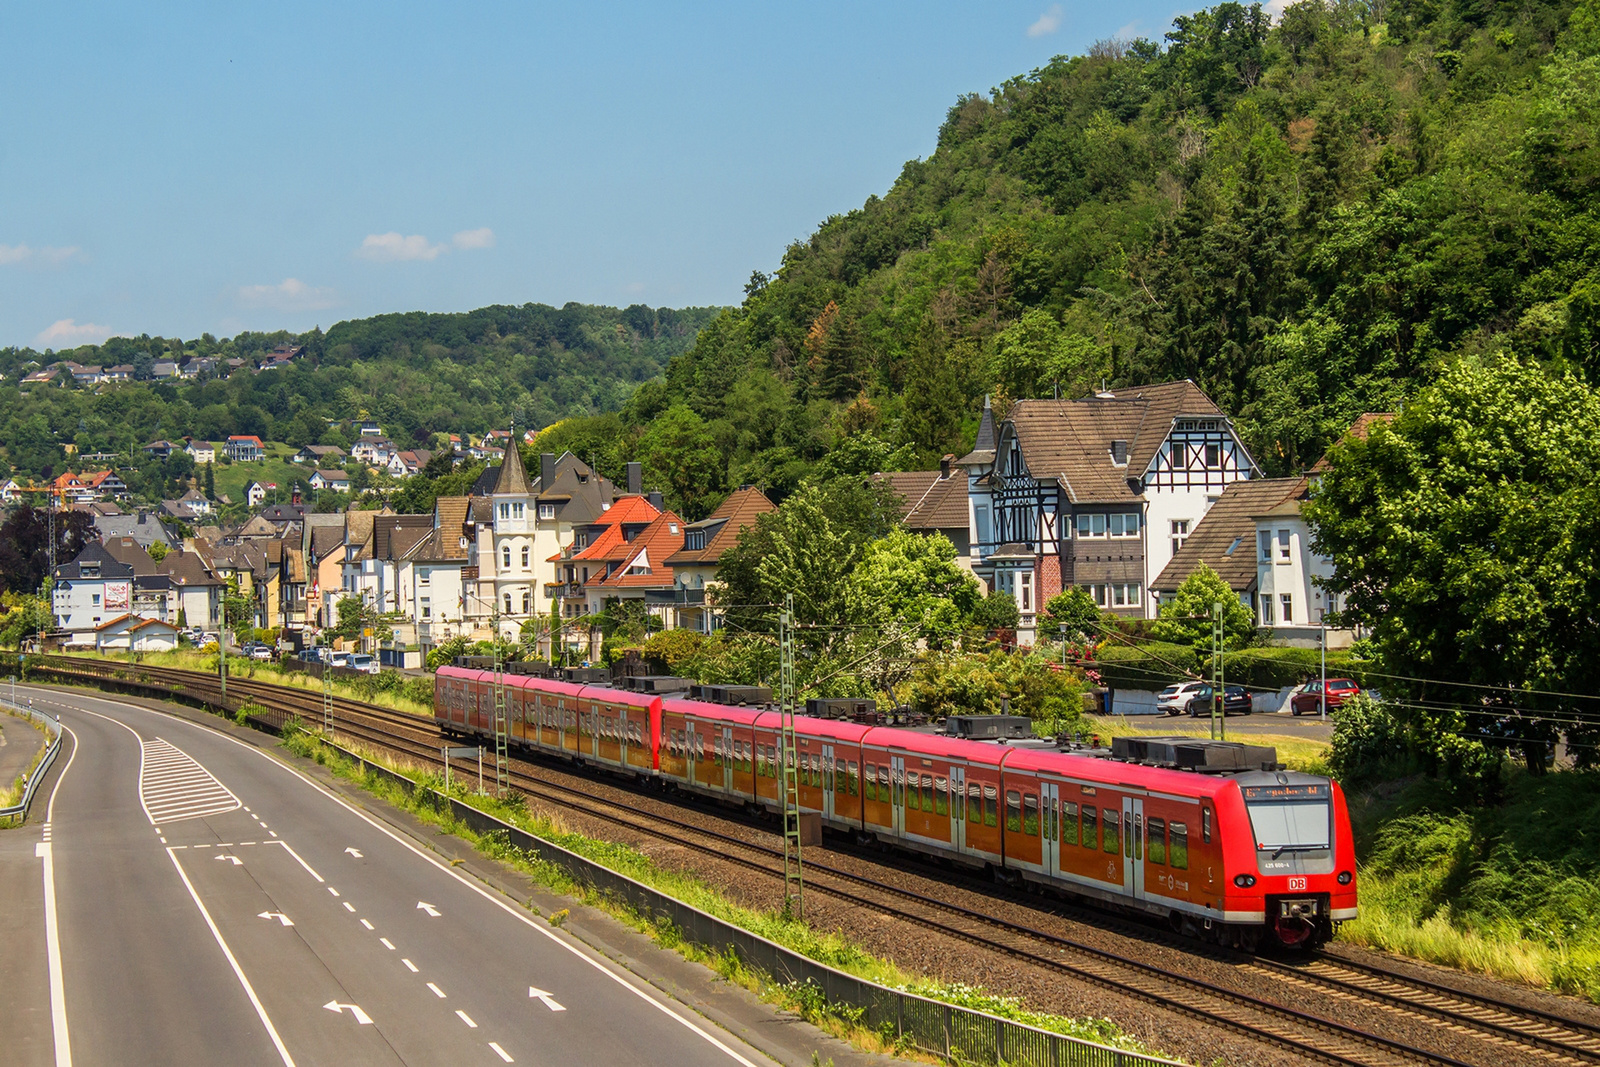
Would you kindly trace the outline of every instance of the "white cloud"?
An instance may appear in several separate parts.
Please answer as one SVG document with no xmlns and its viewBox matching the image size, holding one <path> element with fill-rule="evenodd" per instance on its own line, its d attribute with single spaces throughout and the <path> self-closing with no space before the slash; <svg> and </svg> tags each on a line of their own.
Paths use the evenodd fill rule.
<svg viewBox="0 0 1600 1067">
<path fill-rule="evenodd" d="M 445 246 L 432 244 L 422 235 L 405 236 L 392 231 L 388 233 L 368 235 L 355 253 L 358 257 L 379 262 L 393 262 L 423 260 L 431 261 L 445 250 Z"/>
<path fill-rule="evenodd" d="M 66 247 L 43 247 L 35 249 L 25 244 L 19 244 L 14 246 L 0 245 L 0 265 L 58 266 L 76 257 L 81 250 L 76 246 Z"/>
<path fill-rule="evenodd" d="M 495 233 L 487 227 L 477 229 L 460 231 L 453 235 L 452 242 L 457 249 L 467 250 L 487 249 L 495 246 Z"/>
<path fill-rule="evenodd" d="M 85 344 L 100 344 L 116 332 L 109 328 L 89 323 L 79 324 L 73 319 L 60 319 L 39 333 L 34 342 L 42 347 L 58 349 L 70 348 Z"/>
<path fill-rule="evenodd" d="M 1053 5 L 1032 24 L 1027 28 L 1027 36 L 1034 38 L 1045 36 L 1055 33 L 1060 27 L 1063 20 L 1063 12 L 1060 4 Z"/>
<path fill-rule="evenodd" d="M 1270 0 L 1262 6 L 1274 23 L 1280 20 L 1284 12 L 1291 2 L 1291 0 Z"/>
<path fill-rule="evenodd" d="M 287 278 L 277 285 L 253 285 L 240 287 L 237 294 L 239 302 L 247 306 L 269 308 L 282 311 L 317 310 L 333 307 L 337 302 L 337 293 L 331 288 L 310 286 L 295 278 Z"/>
</svg>

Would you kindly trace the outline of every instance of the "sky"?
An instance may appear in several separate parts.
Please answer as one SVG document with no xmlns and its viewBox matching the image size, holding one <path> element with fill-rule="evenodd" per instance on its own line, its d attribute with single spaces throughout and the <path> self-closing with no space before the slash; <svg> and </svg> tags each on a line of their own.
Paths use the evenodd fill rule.
<svg viewBox="0 0 1600 1067">
<path fill-rule="evenodd" d="M 1164 3 L 885 2 L 768 4 L 535 3 L 9 4 L 0 7 L 0 37 L 9 47 L 0 71 L 0 344 L 63 350 L 115 334 L 187 337 L 318 326 L 395 310 L 461 311 L 496 303 L 700 305 L 737 304 L 752 270 L 774 271 L 786 245 L 891 186 L 906 161 L 932 154 L 940 122 L 960 94 L 988 89 L 1104 38 L 1161 37 L 1180 8 Z"/>
</svg>

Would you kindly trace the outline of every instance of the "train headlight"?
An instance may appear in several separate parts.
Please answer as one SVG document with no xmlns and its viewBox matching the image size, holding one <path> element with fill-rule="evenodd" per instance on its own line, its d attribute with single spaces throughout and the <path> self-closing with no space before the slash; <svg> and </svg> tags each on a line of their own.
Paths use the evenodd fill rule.
<svg viewBox="0 0 1600 1067">
<path fill-rule="evenodd" d="M 1339 872 L 1337 876 L 1337 882 L 1342 886 L 1349 886 L 1353 880 L 1353 873 L 1347 870 Z"/>
<path fill-rule="evenodd" d="M 1233 879 L 1235 885 L 1241 888 L 1249 888 L 1255 885 L 1257 880 L 1255 876 L 1247 873 L 1241 873 Z"/>
</svg>

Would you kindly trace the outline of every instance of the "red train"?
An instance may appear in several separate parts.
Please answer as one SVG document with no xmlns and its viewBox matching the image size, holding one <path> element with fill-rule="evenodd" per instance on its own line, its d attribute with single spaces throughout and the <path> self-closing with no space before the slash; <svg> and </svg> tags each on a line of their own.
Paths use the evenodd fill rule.
<svg viewBox="0 0 1600 1067">
<path fill-rule="evenodd" d="M 1285 771 L 1204 774 L 1039 748 L 1003 745 L 806 717 L 796 717 L 800 804 L 831 827 L 1145 913 L 1166 917 L 1179 929 L 1253 949 L 1264 938 L 1282 945 L 1314 947 L 1331 937 L 1335 924 L 1357 916 L 1355 859 L 1346 804 L 1339 786 L 1327 778 Z M 779 716 L 776 712 L 508 674 L 504 677 L 511 744 L 644 778 L 656 778 L 686 791 L 767 808 L 780 807 Z M 435 718 L 445 733 L 493 737 L 493 683 L 491 671 L 445 665 L 435 675 Z"/>
</svg>

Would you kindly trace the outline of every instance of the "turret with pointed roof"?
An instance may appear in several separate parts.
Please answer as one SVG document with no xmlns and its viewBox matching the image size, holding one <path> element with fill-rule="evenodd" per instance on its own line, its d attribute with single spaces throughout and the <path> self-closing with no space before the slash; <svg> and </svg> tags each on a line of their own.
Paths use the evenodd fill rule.
<svg viewBox="0 0 1600 1067">
<path fill-rule="evenodd" d="M 492 496 L 526 496 L 532 493 L 532 489 L 525 466 L 521 458 L 519 449 L 512 443 L 506 448 L 504 459 L 500 465 Z"/>
</svg>

